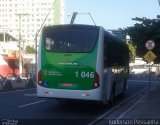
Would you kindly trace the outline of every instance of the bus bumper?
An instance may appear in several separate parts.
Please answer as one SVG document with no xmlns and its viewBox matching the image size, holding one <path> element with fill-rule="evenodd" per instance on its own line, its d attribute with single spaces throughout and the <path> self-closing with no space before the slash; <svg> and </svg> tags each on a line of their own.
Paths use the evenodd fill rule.
<svg viewBox="0 0 160 125">
<path fill-rule="evenodd" d="M 96 89 L 90 90 L 72 90 L 52 89 L 42 87 L 38 85 L 37 86 L 37 96 L 39 97 L 54 98 L 72 99 L 88 100 L 99 101 L 101 101 L 102 100 L 101 95 L 100 87 Z"/>
</svg>

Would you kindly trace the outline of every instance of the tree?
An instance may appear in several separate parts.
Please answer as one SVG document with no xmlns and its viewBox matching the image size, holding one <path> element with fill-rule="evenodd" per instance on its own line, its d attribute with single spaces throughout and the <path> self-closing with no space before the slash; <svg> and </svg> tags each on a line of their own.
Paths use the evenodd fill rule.
<svg viewBox="0 0 160 125">
<path fill-rule="evenodd" d="M 133 42 L 131 41 L 127 41 L 128 46 L 130 51 L 130 62 L 133 62 L 135 60 L 136 54 L 136 49 L 137 47 L 133 45 Z"/>
<path fill-rule="evenodd" d="M 140 22 L 133 25 L 135 26 L 128 27 L 122 30 L 125 34 L 130 36 L 131 40 L 132 42 L 133 40 L 133 46 L 137 46 L 137 48 L 136 55 L 140 57 L 143 57 L 146 53 L 148 51 L 145 47 L 145 45 L 146 41 L 151 40 L 153 40 L 155 43 L 155 49 L 154 47 L 153 51 L 157 56 L 156 60 L 155 58 L 155 63 L 159 63 L 160 61 L 160 55 L 159 57 L 160 53 L 160 20 L 156 19 L 152 19 L 142 18 L 135 17 L 137 18 L 133 18 L 133 20 Z"/>
<path fill-rule="evenodd" d="M 31 53 L 35 53 L 35 51 L 34 47 L 32 47 L 29 45 L 27 45 L 26 48 L 26 53 L 33 54 Z"/>
</svg>

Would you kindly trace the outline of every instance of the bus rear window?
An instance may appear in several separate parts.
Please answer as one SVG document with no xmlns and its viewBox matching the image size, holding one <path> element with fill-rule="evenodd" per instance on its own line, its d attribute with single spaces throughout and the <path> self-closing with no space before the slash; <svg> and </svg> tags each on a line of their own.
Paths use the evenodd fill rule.
<svg viewBox="0 0 160 125">
<path fill-rule="evenodd" d="M 55 52 L 63 52 L 70 53 L 87 52 L 85 53 L 92 51 L 96 43 L 98 36 L 98 30 L 86 29 L 79 28 L 81 29 L 75 28 L 51 28 L 49 29 L 45 29 L 43 32 L 43 36 L 44 36 L 43 40 L 45 41 L 46 50 L 48 51 Z"/>
</svg>

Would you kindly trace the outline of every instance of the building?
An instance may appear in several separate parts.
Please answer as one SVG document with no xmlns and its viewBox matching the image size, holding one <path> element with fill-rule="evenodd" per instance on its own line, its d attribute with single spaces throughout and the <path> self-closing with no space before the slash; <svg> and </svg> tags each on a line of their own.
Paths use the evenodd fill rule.
<svg viewBox="0 0 160 125">
<path fill-rule="evenodd" d="M 19 75 L 19 63 L 20 59 L 19 52 L 19 44 L 18 40 L 9 34 L 7 33 L 0 33 L 0 76 L 7 77 L 9 74 L 10 76 L 14 74 L 15 75 Z M 22 72 L 23 76 L 25 76 L 29 73 L 35 74 L 35 54 L 25 54 L 22 50 L 21 54 L 22 60 Z"/>
<path fill-rule="evenodd" d="M 47 25 L 62 24 L 64 23 L 64 0 L 0 0 L 0 74 L 4 76 L 5 76 L 9 73 L 18 75 L 21 71 L 19 73 L 19 63 L 23 61 L 23 65 L 22 67 L 24 70 L 24 64 L 27 64 L 32 61 L 35 65 L 35 56 L 33 55 L 28 55 L 26 56 L 24 52 L 26 46 L 29 45 L 33 47 L 35 46 L 35 39 L 36 35 L 44 25 L 49 26 Z M 22 50 L 21 49 L 21 54 L 19 52 L 19 46 L 21 46 Z M 20 62 L 20 58 L 21 56 L 22 58 Z M 39 36 L 41 34 L 38 34 L 38 38 Z"/>
<path fill-rule="evenodd" d="M 35 35 L 40 28 L 44 21 L 45 20 L 45 24 L 45 25 L 62 24 L 64 23 L 64 0 L 0 0 L 0 32 L 3 32 L 11 34 L 14 37 L 18 39 L 19 39 L 19 34 L 21 34 L 21 38 L 23 42 L 27 43 L 28 42 L 34 43 Z M 46 21 L 45 19 L 46 17 L 47 17 Z M 19 30 L 20 28 L 21 30 L 21 31 Z"/>
<path fill-rule="evenodd" d="M 129 65 L 130 67 L 130 72 L 131 76 L 133 73 L 134 75 L 141 74 L 145 75 L 149 73 L 149 68 L 149 64 L 141 58 L 135 58 L 135 61 L 130 63 Z M 159 68 L 157 65 L 152 62 L 151 63 L 151 71 L 150 72 L 153 74 L 158 74 Z"/>
<path fill-rule="evenodd" d="M 110 29 L 109 32 L 110 32 L 116 36 L 120 39 L 122 40 L 126 40 L 126 36 L 121 30 L 115 29 Z"/>
<path fill-rule="evenodd" d="M 6 76 L 11 73 L 11 74 L 16 73 L 14 74 L 18 74 L 18 70 L 17 66 L 19 58 L 19 51 L 17 39 L 14 38 L 14 37 L 7 33 L 0 33 L 0 75 L 5 76 Z"/>
</svg>

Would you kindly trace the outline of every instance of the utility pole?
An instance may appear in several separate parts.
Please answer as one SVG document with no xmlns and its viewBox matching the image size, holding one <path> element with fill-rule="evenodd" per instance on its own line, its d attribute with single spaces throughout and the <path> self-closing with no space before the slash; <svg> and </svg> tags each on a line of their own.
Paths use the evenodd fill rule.
<svg viewBox="0 0 160 125">
<path fill-rule="evenodd" d="M 21 18 L 22 16 L 26 16 L 27 15 L 28 16 L 30 14 L 22 13 L 24 14 L 20 13 L 15 15 L 19 17 L 19 75 L 23 74 L 22 73 L 23 68 L 22 67 L 22 56 L 21 43 L 22 39 L 21 34 Z"/>
</svg>

